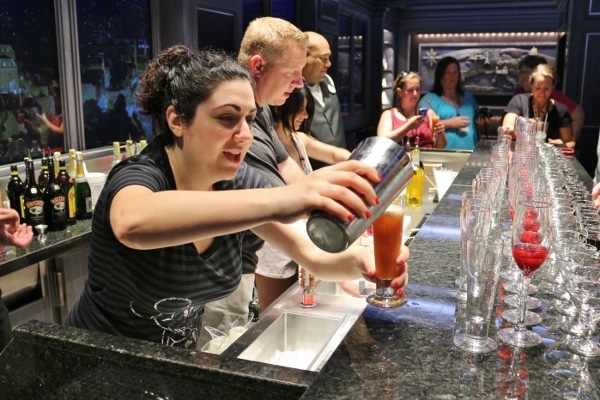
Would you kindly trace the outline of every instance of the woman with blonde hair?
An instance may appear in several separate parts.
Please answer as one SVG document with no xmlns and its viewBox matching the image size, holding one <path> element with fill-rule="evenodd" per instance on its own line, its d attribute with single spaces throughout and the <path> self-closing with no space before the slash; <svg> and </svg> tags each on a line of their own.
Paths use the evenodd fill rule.
<svg viewBox="0 0 600 400">
<path fill-rule="evenodd" d="M 445 129 L 442 123 L 433 124 L 433 119 L 437 116 L 431 108 L 423 115 L 419 114 L 418 104 L 421 94 L 421 78 L 416 72 L 401 72 L 394 81 L 394 87 L 399 99 L 399 106 L 383 111 L 380 117 L 377 130 L 377 135 L 390 138 L 400 143 L 408 141 L 413 144 L 418 140 L 420 148 L 445 148 L 447 141 L 445 135 Z"/>
<path fill-rule="evenodd" d="M 563 104 L 553 99 L 552 95 L 556 80 L 556 76 L 552 67 L 547 64 L 540 64 L 533 71 L 530 78 L 531 88 L 531 93 L 526 93 L 515 95 L 510 101 L 505 110 L 502 125 L 507 128 L 514 135 L 515 124 L 518 117 L 521 116 L 538 120 L 546 123 L 546 132 L 547 142 L 562 147 L 575 148 L 575 142 L 572 126 L 572 119 L 567 107 Z"/>
</svg>

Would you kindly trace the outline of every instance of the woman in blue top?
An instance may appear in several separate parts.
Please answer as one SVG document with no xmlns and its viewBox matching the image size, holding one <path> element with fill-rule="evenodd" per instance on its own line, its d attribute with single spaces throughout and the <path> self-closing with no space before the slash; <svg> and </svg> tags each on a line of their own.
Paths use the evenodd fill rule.
<svg viewBox="0 0 600 400">
<path fill-rule="evenodd" d="M 345 221 L 369 216 L 368 206 L 378 202 L 371 183 L 380 180 L 376 170 L 361 162 L 347 161 L 314 172 L 287 186 L 271 188 L 269 182 L 243 161 L 253 138 L 252 124 L 257 112 L 250 74 L 234 60 L 220 52 L 196 51 L 177 45 L 166 50 L 150 63 L 140 79 L 137 95 L 146 113 L 153 116 L 160 132 L 140 154 L 123 160 L 111 170 L 94 210 L 87 281 L 83 293 L 66 320 L 68 325 L 171 345 L 195 348 L 205 303 L 227 297 L 241 283 L 243 234 L 249 229 L 322 278 L 335 281 L 365 277 L 374 278 L 374 258 L 372 250 L 357 245 L 337 254 L 325 253 L 312 244 L 308 236 L 289 223 L 305 217 L 311 210 L 321 209 Z M 406 273 L 393 280 L 399 291 L 406 283 Z M 403 259 L 397 258 L 398 266 L 402 265 L 408 253 L 404 248 Z"/>
<path fill-rule="evenodd" d="M 478 109 L 477 103 L 473 96 L 462 88 L 460 68 L 458 60 L 452 57 L 444 57 L 439 62 L 435 71 L 433 88 L 419 102 L 420 106 L 428 107 L 440 116 L 441 121 L 445 127 L 447 142 L 446 149 L 465 149 L 470 150 L 474 149 L 479 139 L 476 124 L 476 117 Z"/>
</svg>

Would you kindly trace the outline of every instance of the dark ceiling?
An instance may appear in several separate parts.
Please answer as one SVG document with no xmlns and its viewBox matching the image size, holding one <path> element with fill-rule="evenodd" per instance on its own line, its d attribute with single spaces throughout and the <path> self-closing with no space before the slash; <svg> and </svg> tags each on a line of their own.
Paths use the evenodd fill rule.
<svg viewBox="0 0 600 400">
<path fill-rule="evenodd" d="M 417 11 L 434 10 L 438 11 L 447 10 L 467 10 L 476 11 L 477 9 L 486 10 L 494 9 L 501 10 L 513 11 L 517 9 L 521 10 L 526 9 L 540 9 L 553 8 L 558 9 L 561 3 L 564 3 L 568 0 L 471 0 L 379 0 L 375 2 L 392 10 L 403 11 Z"/>
</svg>

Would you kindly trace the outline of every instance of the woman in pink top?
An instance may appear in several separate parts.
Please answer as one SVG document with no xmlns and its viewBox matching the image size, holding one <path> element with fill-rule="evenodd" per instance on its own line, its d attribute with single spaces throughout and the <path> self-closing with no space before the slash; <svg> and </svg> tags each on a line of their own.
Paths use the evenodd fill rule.
<svg viewBox="0 0 600 400">
<path fill-rule="evenodd" d="M 398 95 L 400 101 L 398 106 L 384 111 L 380 117 L 377 130 L 377 135 L 388 137 L 402 144 L 408 140 L 413 145 L 418 138 L 420 148 L 445 148 L 447 142 L 445 134 L 445 129 L 443 124 L 438 122 L 434 127 L 432 120 L 437 116 L 433 110 L 429 109 L 425 115 L 419 115 L 418 102 L 421 96 L 421 78 L 416 72 L 401 72 L 395 80 L 394 83 L 395 90 Z"/>
</svg>

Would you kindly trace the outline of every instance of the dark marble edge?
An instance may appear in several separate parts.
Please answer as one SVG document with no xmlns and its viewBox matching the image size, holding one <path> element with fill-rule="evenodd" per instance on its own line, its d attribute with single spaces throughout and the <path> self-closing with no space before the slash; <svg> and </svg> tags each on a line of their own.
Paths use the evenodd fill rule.
<svg viewBox="0 0 600 400">
<path fill-rule="evenodd" d="M 220 383 L 253 389 L 284 394 L 295 393 L 299 396 L 312 384 L 318 373 L 276 366 L 239 359 L 231 359 L 211 354 L 174 347 L 170 347 L 146 341 L 128 338 L 39 321 L 31 320 L 13 329 L 14 341 L 35 346 L 49 347 L 65 351 L 65 360 L 69 360 L 72 353 L 120 365 L 126 364 L 138 368 L 147 368 L 153 370 L 164 370 L 167 363 L 169 373 L 218 385 Z"/>
<path fill-rule="evenodd" d="M 35 236 L 30 245 L 24 249 L 14 248 L 14 252 L 8 251 L 6 256 L 6 260 L 0 261 L 0 277 L 19 270 L 35 263 L 45 260 L 89 242 L 91 234 L 91 220 L 82 220 L 65 230 L 56 232 L 48 232 L 48 238 L 45 244 L 42 245 Z"/>
</svg>

